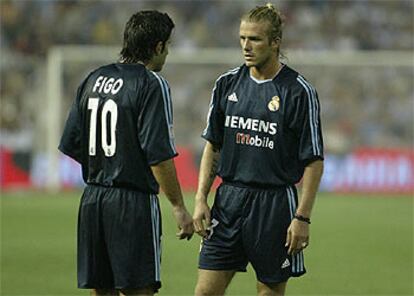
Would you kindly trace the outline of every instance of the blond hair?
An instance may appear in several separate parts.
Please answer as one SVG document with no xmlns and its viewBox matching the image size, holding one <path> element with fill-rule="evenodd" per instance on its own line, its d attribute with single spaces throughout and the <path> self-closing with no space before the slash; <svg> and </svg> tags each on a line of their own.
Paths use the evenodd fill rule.
<svg viewBox="0 0 414 296">
<path fill-rule="evenodd" d="M 270 40 L 273 41 L 277 39 L 281 41 L 282 37 L 282 28 L 284 23 L 283 20 L 284 18 L 280 11 L 271 3 L 267 3 L 266 5 L 262 6 L 258 6 L 251 10 L 241 18 L 242 21 L 257 22 L 267 21 L 270 25 L 269 27 L 270 31 L 268 35 Z"/>
</svg>

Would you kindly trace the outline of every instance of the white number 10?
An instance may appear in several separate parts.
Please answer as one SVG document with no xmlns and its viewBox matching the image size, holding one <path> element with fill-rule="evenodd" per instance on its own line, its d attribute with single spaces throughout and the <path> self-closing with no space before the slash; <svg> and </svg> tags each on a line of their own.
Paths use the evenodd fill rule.
<svg viewBox="0 0 414 296">
<path fill-rule="evenodd" d="M 104 103 L 101 113 L 101 142 L 102 148 L 106 157 L 111 157 L 115 154 L 116 150 L 116 139 L 115 135 L 118 112 L 116 103 L 110 99 Z M 90 126 L 89 141 L 89 155 L 93 156 L 96 155 L 96 133 L 99 99 L 97 98 L 89 98 L 88 103 L 88 109 L 91 110 Z M 111 143 L 108 143 L 107 134 L 107 118 L 109 112 L 111 116 L 110 125 L 110 133 Z"/>
</svg>

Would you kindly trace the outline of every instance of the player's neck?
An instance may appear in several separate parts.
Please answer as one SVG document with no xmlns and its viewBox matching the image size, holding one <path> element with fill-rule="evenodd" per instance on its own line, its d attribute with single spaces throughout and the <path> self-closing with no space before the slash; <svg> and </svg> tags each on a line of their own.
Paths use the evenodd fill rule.
<svg viewBox="0 0 414 296">
<path fill-rule="evenodd" d="M 147 64 L 142 61 L 127 61 L 123 59 L 121 59 L 118 61 L 122 64 L 140 64 L 146 67 L 147 67 Z"/>
<path fill-rule="evenodd" d="M 261 80 L 273 79 L 278 73 L 283 65 L 280 62 L 278 58 L 275 59 L 277 60 L 273 60 L 269 61 L 263 65 L 259 66 L 254 66 L 250 68 L 250 75 L 256 79 Z"/>
<path fill-rule="evenodd" d="M 153 65 L 149 64 L 145 65 L 146 68 L 151 71 L 155 71 L 155 67 Z"/>
</svg>

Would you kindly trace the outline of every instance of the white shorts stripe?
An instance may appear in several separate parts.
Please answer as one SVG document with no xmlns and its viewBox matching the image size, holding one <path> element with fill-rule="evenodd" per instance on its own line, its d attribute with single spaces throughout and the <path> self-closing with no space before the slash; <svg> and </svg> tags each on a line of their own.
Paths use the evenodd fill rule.
<svg viewBox="0 0 414 296">
<path fill-rule="evenodd" d="M 304 271 L 304 266 L 303 253 L 302 251 L 297 254 L 293 256 L 292 257 L 292 272 L 295 273 L 300 273 Z M 296 212 L 297 207 L 295 197 L 295 193 L 291 186 L 287 187 L 288 198 L 291 216 L 291 219 L 293 219 L 294 215 Z"/>
<path fill-rule="evenodd" d="M 289 206 L 290 212 L 291 221 L 292 220 L 295 212 L 294 207 L 294 199 L 291 192 L 290 187 L 287 187 L 287 194 Z M 294 272 L 295 274 L 297 269 L 296 262 L 296 256 L 292 256 L 292 264 L 291 266 L 293 274 Z"/>
<path fill-rule="evenodd" d="M 158 199 L 156 195 L 150 195 L 151 214 L 152 228 L 153 237 L 154 255 L 155 280 L 156 281 L 160 281 L 160 271 L 161 253 L 160 246 L 159 225 L 160 227 L 159 210 L 157 200 Z"/>
<path fill-rule="evenodd" d="M 289 189 L 291 188 L 287 187 L 287 193 L 289 206 L 290 212 L 290 216 L 292 220 L 294 215 L 293 208 L 292 199 L 290 190 Z"/>
</svg>

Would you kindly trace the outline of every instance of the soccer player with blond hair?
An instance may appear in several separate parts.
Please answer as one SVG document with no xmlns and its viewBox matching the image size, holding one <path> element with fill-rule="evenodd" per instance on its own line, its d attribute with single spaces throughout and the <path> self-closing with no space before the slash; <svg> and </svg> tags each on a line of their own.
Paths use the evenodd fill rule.
<svg viewBox="0 0 414 296">
<path fill-rule="evenodd" d="M 236 271 L 246 271 L 247 263 L 251 264 L 257 275 L 257 295 L 284 295 L 288 279 L 305 274 L 303 250 L 309 245 L 309 227 L 312 209 L 323 171 L 323 144 L 320 120 L 320 107 L 316 90 L 302 75 L 280 61 L 283 22 L 281 14 L 273 5 L 268 4 L 253 9 L 242 17 L 240 25 L 240 43 L 245 61 L 243 65 L 220 76 L 215 83 L 208 113 L 207 126 L 202 135 L 207 141 L 202 157 L 193 217 L 195 230 L 203 238 L 199 261 L 199 273 L 194 295 L 223 295 Z M 212 210 L 207 203 L 207 198 L 216 174 L 224 180 L 217 191 Z M 303 182 L 300 200 L 295 186 L 303 177 Z"/>
</svg>

